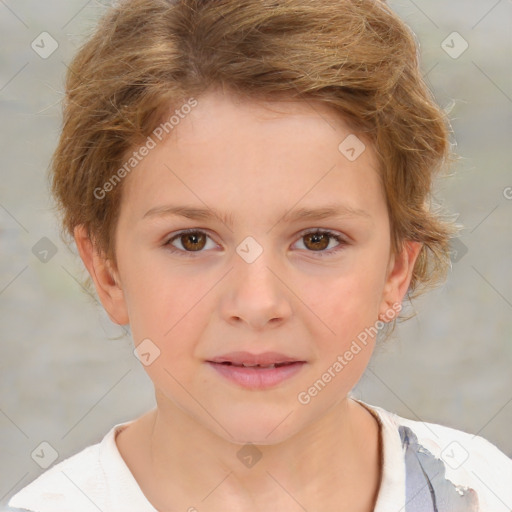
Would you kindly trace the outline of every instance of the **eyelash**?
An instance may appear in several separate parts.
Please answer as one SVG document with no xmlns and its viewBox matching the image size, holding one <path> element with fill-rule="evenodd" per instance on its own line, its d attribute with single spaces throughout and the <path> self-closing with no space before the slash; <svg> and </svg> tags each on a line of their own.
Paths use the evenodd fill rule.
<svg viewBox="0 0 512 512">
<path fill-rule="evenodd" d="M 302 233 L 299 239 L 306 237 L 307 235 L 318 234 L 327 235 L 332 239 L 336 240 L 340 245 L 334 249 L 318 251 L 307 250 L 307 252 L 319 255 L 321 257 L 331 256 L 336 254 L 346 246 L 348 242 L 338 234 L 329 230 L 323 229 L 314 229 Z M 193 257 L 197 254 L 201 254 L 205 250 L 197 251 L 189 251 L 178 249 L 171 244 L 174 240 L 179 239 L 181 236 L 189 234 L 204 234 L 211 239 L 207 232 L 197 229 L 192 228 L 192 229 L 183 230 L 169 238 L 163 245 L 168 248 L 171 253 L 175 253 L 187 257 Z"/>
</svg>

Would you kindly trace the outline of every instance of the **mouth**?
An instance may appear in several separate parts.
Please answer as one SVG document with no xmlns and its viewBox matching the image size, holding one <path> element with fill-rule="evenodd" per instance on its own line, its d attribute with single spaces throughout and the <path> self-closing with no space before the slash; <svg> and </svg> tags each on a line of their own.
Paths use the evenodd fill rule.
<svg viewBox="0 0 512 512">
<path fill-rule="evenodd" d="M 253 390 L 261 390 L 277 386 L 296 375 L 306 363 L 306 361 L 294 359 L 277 353 L 267 353 L 258 355 L 245 352 L 240 352 L 228 354 L 205 362 L 218 373 L 216 374 L 243 388 Z"/>
<path fill-rule="evenodd" d="M 267 352 L 256 354 L 245 351 L 240 351 L 236 352 L 230 352 L 206 361 L 212 363 L 242 367 L 256 367 L 265 368 L 280 367 L 289 364 L 306 361 L 276 352 Z"/>
<path fill-rule="evenodd" d="M 236 363 L 228 361 L 220 362 L 208 361 L 214 364 L 219 364 L 227 366 L 233 366 L 243 368 L 261 369 L 278 368 L 291 365 L 298 363 L 301 363 L 301 361 L 293 361 L 289 362 L 275 363 L 264 365 L 260 364 Z"/>
</svg>

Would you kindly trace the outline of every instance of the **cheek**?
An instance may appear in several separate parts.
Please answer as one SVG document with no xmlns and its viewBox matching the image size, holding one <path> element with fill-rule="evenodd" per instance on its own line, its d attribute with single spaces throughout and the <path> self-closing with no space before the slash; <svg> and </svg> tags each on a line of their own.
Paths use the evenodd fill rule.
<svg viewBox="0 0 512 512">
<path fill-rule="evenodd" d="M 325 322 L 329 326 L 338 333 L 357 328 L 358 326 L 364 328 L 369 322 L 373 322 L 377 319 L 383 287 L 383 276 L 384 270 L 380 269 L 378 263 L 374 262 L 370 265 L 364 265 L 350 266 L 343 274 L 331 279 L 312 289 L 310 284 L 302 289 L 310 289 L 309 297 L 312 308 Z"/>
<path fill-rule="evenodd" d="M 161 265 L 155 265 L 153 261 L 149 261 L 146 253 L 137 250 L 136 246 L 130 246 L 120 243 L 119 260 L 119 269 L 122 280 L 124 297 L 130 321 L 130 325 L 135 343 L 146 337 L 153 339 L 161 337 L 172 325 L 172 319 L 168 313 L 176 310 L 176 305 L 179 301 L 180 282 L 173 282 L 171 287 L 163 275 Z M 164 317 L 163 312 L 164 307 L 167 313 Z M 169 324 L 165 327 L 164 322 Z"/>
<path fill-rule="evenodd" d="M 316 342 L 316 357 L 315 374 L 311 383 L 320 378 L 323 382 L 334 382 L 330 387 L 331 392 L 323 395 L 325 400 L 330 400 L 332 396 L 344 396 L 357 382 L 366 368 L 373 352 L 377 337 L 376 323 L 378 319 L 379 303 L 375 288 L 375 280 L 367 273 L 363 275 L 351 276 L 337 280 L 328 291 L 324 290 L 321 301 L 317 306 L 322 322 L 316 326 L 312 332 Z M 333 372 L 337 378 L 331 377 Z"/>
<path fill-rule="evenodd" d="M 211 315 L 208 299 L 205 295 L 214 282 L 208 286 L 208 280 L 191 274 L 190 270 L 171 265 L 163 258 L 153 258 L 151 262 L 135 256 L 125 265 L 126 277 L 125 295 L 133 338 L 136 344 L 147 338 L 157 345 L 162 355 L 162 360 L 167 360 L 172 352 L 172 359 L 178 360 L 192 347 Z"/>
</svg>

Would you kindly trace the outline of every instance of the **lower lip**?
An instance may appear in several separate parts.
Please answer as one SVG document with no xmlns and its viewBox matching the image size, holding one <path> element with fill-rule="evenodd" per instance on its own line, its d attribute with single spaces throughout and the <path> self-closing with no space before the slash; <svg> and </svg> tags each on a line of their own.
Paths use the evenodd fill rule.
<svg viewBox="0 0 512 512">
<path fill-rule="evenodd" d="M 279 367 L 269 368 L 242 367 L 217 363 L 209 362 L 207 363 L 224 377 L 246 389 L 259 390 L 270 388 L 275 386 L 290 378 L 299 372 L 305 363 L 303 362 L 297 362 Z"/>
</svg>

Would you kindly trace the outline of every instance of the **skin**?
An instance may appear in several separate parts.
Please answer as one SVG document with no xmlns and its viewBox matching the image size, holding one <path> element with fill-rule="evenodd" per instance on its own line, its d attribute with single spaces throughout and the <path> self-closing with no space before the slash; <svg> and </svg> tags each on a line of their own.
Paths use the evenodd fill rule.
<svg viewBox="0 0 512 512">
<path fill-rule="evenodd" d="M 367 141 L 365 151 L 352 163 L 337 148 L 354 131 L 323 103 L 241 101 L 223 90 L 212 90 L 198 99 L 199 104 L 126 178 L 115 240 L 117 263 L 108 262 L 93 245 L 80 225 L 74 232 L 79 252 L 93 279 L 101 301 L 114 322 L 131 325 L 135 346 L 148 337 L 161 353 L 145 370 L 154 383 L 157 407 L 134 422 L 117 436 L 117 447 L 147 498 L 160 510 L 256 511 L 267 510 L 302 511 L 372 511 L 380 484 L 379 429 L 377 421 L 363 406 L 346 397 L 366 368 L 376 342 L 373 338 L 306 406 L 298 401 L 298 394 L 311 387 L 363 331 L 401 302 L 407 290 L 421 244 L 407 241 L 401 254 L 391 254 L 389 217 L 374 150 Z M 243 389 L 218 374 L 204 361 L 237 349 L 257 353 L 274 350 L 307 362 L 296 375 L 274 388 L 260 391 Z M 144 216 L 149 210 L 171 204 L 216 208 L 232 215 L 232 226 L 215 218 L 196 220 L 167 215 Z M 347 215 L 292 223 L 281 219 L 285 213 L 302 207 L 321 208 L 329 202 L 365 210 L 366 216 Z M 331 230 L 346 240 L 342 246 L 333 238 L 322 255 L 303 232 L 317 228 Z M 247 263 L 235 250 L 250 235 L 264 251 L 253 263 Z M 195 247 L 177 236 L 170 245 L 165 245 L 180 229 L 199 228 L 209 236 Z M 251 469 L 242 464 L 236 453 L 248 442 L 256 445 L 262 457 Z"/>
</svg>

